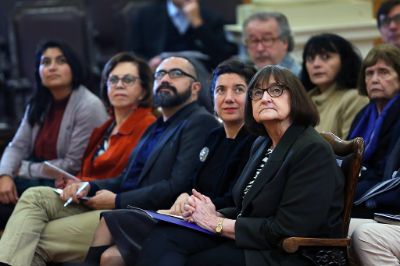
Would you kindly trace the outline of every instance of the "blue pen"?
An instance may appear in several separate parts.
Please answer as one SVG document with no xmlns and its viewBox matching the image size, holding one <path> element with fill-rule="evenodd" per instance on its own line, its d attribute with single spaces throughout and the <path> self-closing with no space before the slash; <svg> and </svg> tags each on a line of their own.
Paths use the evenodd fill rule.
<svg viewBox="0 0 400 266">
<path fill-rule="evenodd" d="M 89 182 L 85 182 L 81 184 L 76 193 L 76 195 L 77 195 L 85 189 L 89 184 Z M 65 202 L 64 207 L 66 207 L 72 202 L 73 198 L 74 197 L 69 197 L 71 198 L 67 198 L 69 199 Z"/>
</svg>

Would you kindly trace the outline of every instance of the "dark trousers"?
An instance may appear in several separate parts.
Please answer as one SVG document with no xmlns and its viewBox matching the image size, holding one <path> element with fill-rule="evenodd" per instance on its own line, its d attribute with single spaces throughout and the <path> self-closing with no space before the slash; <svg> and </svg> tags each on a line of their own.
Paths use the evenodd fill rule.
<svg viewBox="0 0 400 266">
<path fill-rule="evenodd" d="M 171 265 L 204 266 L 245 266 L 245 261 L 244 250 L 237 248 L 233 240 L 217 236 L 212 236 L 185 228 L 180 227 L 163 223 L 158 223 L 154 228 L 143 245 L 142 250 L 139 256 L 137 265 L 148 265 L 167 266 Z"/>
</svg>

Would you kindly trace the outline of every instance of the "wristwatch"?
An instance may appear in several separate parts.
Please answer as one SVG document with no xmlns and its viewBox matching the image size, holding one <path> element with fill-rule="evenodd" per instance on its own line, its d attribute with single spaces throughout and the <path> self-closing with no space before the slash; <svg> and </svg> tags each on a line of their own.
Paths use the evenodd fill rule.
<svg viewBox="0 0 400 266">
<path fill-rule="evenodd" d="M 223 222 L 225 218 L 221 218 L 218 222 L 218 223 L 215 229 L 215 233 L 217 234 L 221 234 L 223 230 Z"/>
</svg>

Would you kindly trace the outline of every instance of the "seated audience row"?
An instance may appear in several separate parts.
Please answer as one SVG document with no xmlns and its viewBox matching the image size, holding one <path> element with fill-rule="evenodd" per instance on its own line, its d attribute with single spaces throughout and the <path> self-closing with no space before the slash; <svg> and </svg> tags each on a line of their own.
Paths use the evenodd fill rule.
<svg viewBox="0 0 400 266">
<path fill-rule="evenodd" d="M 166 223 L 159 223 L 135 211 L 114 211 L 103 213 L 104 220 L 99 228 L 85 263 L 92 265 L 136 265 L 268 265 L 275 263 L 284 263 L 294 265 L 309 265 L 308 260 L 300 254 L 283 254 L 280 248 L 280 243 L 283 238 L 296 235 L 336 237 L 340 234 L 341 226 L 342 198 L 344 179 L 337 165 L 330 146 L 313 128 L 319 119 L 317 111 L 300 82 L 289 70 L 276 66 L 266 66 L 257 73 L 250 83 L 246 98 L 245 122 L 248 128 L 259 137 L 254 143 L 249 160 L 233 190 L 234 205 L 215 211 L 217 207 L 210 198 L 193 189 L 193 195 L 189 197 L 184 207 L 183 218 L 217 235 L 211 235 Z M 107 249 L 112 254 L 99 258 L 99 253 Z M 122 257 L 114 262 L 117 254 Z M 117 248 L 108 248 L 115 243 Z M 308 222 L 302 222 L 305 216 Z"/>
<path fill-rule="evenodd" d="M 218 117 L 223 121 L 223 127 L 214 130 L 207 139 L 204 148 L 200 151 L 199 158 L 200 168 L 194 177 L 192 187 L 211 197 L 218 209 L 234 205 L 231 190 L 247 161 L 252 143 L 255 139 L 255 135 L 250 135 L 244 127 L 244 111 L 247 92 L 247 84 L 255 73 L 255 68 L 236 61 L 227 61 L 220 64 L 213 73 L 211 92 L 214 96 L 214 108 Z M 100 263 L 100 255 L 103 251 L 101 260 L 103 265 L 114 265 L 122 260 L 121 253 L 125 261 L 129 261 L 131 248 L 126 247 L 125 243 L 124 234 L 133 228 L 128 224 L 138 224 L 131 212 L 122 210 L 103 213 L 95 241 L 97 247 L 92 248 L 89 252 L 88 258 Z M 182 215 L 190 194 L 188 190 L 180 195 L 169 210 L 164 210 L 167 214 Z M 116 238 L 110 243 L 111 236 L 106 224 L 108 224 L 112 233 Z M 116 242 L 118 248 L 112 244 Z"/>
<path fill-rule="evenodd" d="M 400 125 L 398 101 L 400 85 L 400 51 L 392 45 L 380 45 L 371 50 L 363 62 L 350 42 L 335 34 L 317 34 L 307 42 L 304 50 L 301 77 L 309 95 L 295 76 L 284 68 L 265 64 L 286 65 L 299 76 L 300 72 L 288 53 L 294 45 L 287 19 L 278 12 L 254 14 L 245 23 L 245 40 L 248 51 L 260 71 L 250 80 L 255 72 L 251 67 L 234 60 L 221 63 L 213 73 L 211 87 L 216 115 L 223 121 L 223 127 L 203 108 L 196 104 L 201 87 L 194 63 L 183 57 L 168 57 L 160 62 L 154 74 L 154 105 L 160 107 L 161 115 L 156 121 L 151 112 L 153 78 L 149 65 L 131 53 L 121 53 L 110 59 L 102 72 L 101 91 L 103 100 L 111 116 L 108 121 L 104 105 L 82 85 L 81 71 L 74 55 L 64 43 L 46 42 L 37 53 L 37 91 L 27 108 L 25 116 L 15 137 L 6 150 L 0 163 L 0 199 L 3 223 L 18 202 L 0 242 L 0 263 L 38 265 L 47 262 L 82 261 L 95 234 L 86 262 L 104 265 L 162 265 L 166 263 L 196 265 L 205 261 L 211 265 L 248 265 L 276 261 L 300 264 L 308 263 L 299 253 L 292 255 L 281 253 L 278 242 L 288 236 L 335 237 L 340 233 L 343 186 L 343 178 L 327 145 L 311 126 L 320 131 L 330 131 L 342 138 L 363 137 L 366 144 L 360 181 L 357 187 L 353 217 L 373 218 L 373 212 L 398 212 L 397 187 L 360 201 L 369 190 L 397 175 Z M 219 238 L 146 219 L 138 212 L 127 210 L 101 212 L 112 209 L 126 209 L 129 205 L 179 215 L 207 230 L 225 237 Z M 374 240 L 370 237 L 387 227 L 365 220 L 365 224 L 354 229 L 353 246 L 365 265 L 379 260 L 369 253 Z M 49 161 L 66 171 L 77 175 L 81 182 L 65 179 L 53 180 L 42 171 L 43 161 Z M 377 249 L 386 261 L 394 261 L 399 254 L 380 245 Z M 311 203 L 308 194 L 317 195 L 321 206 L 305 209 Z M 249 161 L 250 148 L 255 137 L 249 134 L 243 126 L 245 116 L 247 128 L 260 137 L 253 145 Z M 299 226 L 304 215 L 311 217 L 312 222 Z M 61 196 L 45 185 L 63 188 Z M 382 233 L 380 241 L 390 243 L 393 239 Z M 78 189 L 87 181 L 89 185 L 77 194 Z M 73 199 L 73 204 L 63 207 L 64 202 Z M 357 78 L 361 96 L 355 90 Z M 288 193 L 297 195 L 295 201 Z M 172 239 L 178 244 L 170 245 Z"/>
<path fill-rule="evenodd" d="M 153 210 L 169 208 L 179 194 L 190 189 L 192 177 L 198 167 L 195 159 L 203 145 L 208 134 L 219 125 L 216 119 L 203 108 L 197 105 L 196 101 L 201 85 L 197 80 L 197 75 L 192 64 L 185 58 L 172 57 L 164 60 L 157 69 L 153 88 L 154 94 L 154 101 L 161 109 L 161 116 L 145 132 L 131 155 L 124 172 L 117 177 L 93 181 L 85 188 L 85 194 L 90 190 L 90 199 L 81 204 L 75 204 L 63 207 L 65 201 L 72 196 L 75 203 L 79 202 L 80 195 L 75 194 L 81 182 L 72 183 L 65 188 L 60 198 L 50 187 L 38 187 L 27 190 L 19 200 L 0 241 L 0 262 L 12 265 L 30 265 L 33 261 L 51 261 L 62 262 L 72 260 L 82 260 L 86 253 L 99 219 L 99 214 L 103 209 L 126 208 L 130 205 Z M 108 75 L 108 81 L 115 77 Z"/>
<path fill-rule="evenodd" d="M 1 165 L 5 168 L 11 161 L 16 167 L 26 154 L 22 148 L 35 147 L 43 151 L 52 147 L 56 148 L 56 143 L 49 143 L 50 139 L 60 144 L 61 150 L 69 148 L 68 152 L 56 161 L 46 156 L 38 157 L 33 149 L 33 155 L 27 157 L 34 158 L 38 162 L 48 161 L 65 171 L 75 173 L 67 162 L 82 158 L 75 150 L 85 148 L 83 155 L 81 170 L 77 173 L 77 177 L 83 180 L 101 179 L 112 176 L 116 176 L 123 170 L 129 157 L 130 152 L 136 145 L 141 136 L 146 129 L 156 119 L 151 112 L 152 88 L 152 71 L 145 62 L 128 53 L 124 53 L 114 56 L 105 67 L 102 82 L 102 94 L 104 101 L 108 107 L 112 117 L 99 128 L 95 128 L 87 144 L 86 131 L 92 128 L 91 123 L 98 121 L 97 116 L 103 116 L 103 107 L 92 103 L 92 98 L 88 98 L 83 94 L 78 97 L 67 91 L 64 107 L 60 109 L 60 119 L 55 119 L 52 109 L 41 111 L 52 123 L 58 122 L 58 127 L 49 127 L 44 123 L 36 122 L 34 131 L 40 132 L 39 136 L 47 131 L 46 138 L 38 139 L 32 138 L 25 141 L 32 141 L 31 146 L 23 147 L 24 141 L 21 134 L 17 134 L 2 158 Z M 67 59 L 74 56 L 65 44 L 54 42 L 48 42 L 43 45 L 37 56 L 49 70 L 41 74 L 43 86 L 38 86 L 38 94 L 43 94 L 47 88 L 49 92 L 61 93 L 63 82 L 69 82 L 61 77 L 66 68 L 78 67 L 77 60 Z M 64 187 L 67 180 L 59 180 L 53 181 L 49 175 L 46 179 L 40 177 L 48 175 L 41 169 L 36 171 L 31 170 L 31 180 L 21 174 L 13 179 L 17 186 L 18 196 L 27 186 L 47 185 L 59 187 Z M 2 229 L 14 208 L 15 201 L 10 204 L 2 206 Z M 73 130 L 60 130 L 61 117 L 63 120 L 70 119 L 69 124 L 64 123 L 63 128 L 74 126 Z M 21 123 L 19 132 L 23 131 L 27 127 L 25 119 Z M 39 96 L 35 96 L 28 108 L 32 108 Z M 67 107 L 73 104 L 78 107 L 71 112 L 72 107 Z M 45 67 L 39 66 L 39 71 L 44 71 Z M 87 105 L 92 106 L 90 110 L 86 111 Z M 55 56 L 51 55 L 51 51 L 56 52 Z M 54 100 L 49 99 L 52 107 Z M 119 73 L 126 73 L 123 77 Z M 42 167 L 42 163 L 36 165 Z M 52 134 L 57 134 L 52 138 Z M 30 167 L 34 167 L 33 163 Z"/>
<path fill-rule="evenodd" d="M 149 154 L 145 155 L 146 149 L 152 149 L 151 142 L 161 136 L 156 134 L 164 133 L 165 128 L 159 127 L 172 120 L 172 125 L 182 115 L 190 113 L 195 106 L 196 93 L 200 87 L 196 79 L 196 75 L 192 65 L 183 58 L 168 58 L 161 63 L 155 74 L 156 80 L 154 87 L 156 95 L 155 100 L 162 108 L 162 117 L 154 124 L 142 138 L 137 149 L 133 150 L 132 160 L 127 170 L 117 179 L 90 182 L 90 186 L 82 193 L 77 196 L 75 194 L 80 184 L 74 183 L 67 186 L 60 201 L 51 189 L 43 188 L 29 189 L 21 198 L 1 241 L 0 246 L 4 245 L 4 255 L 0 255 L 3 262 L 11 264 L 19 260 L 25 260 L 28 264 L 32 260 L 61 261 L 82 259 L 87 250 L 93 229 L 98 220 L 99 211 L 89 211 L 89 207 L 96 209 L 125 208 L 129 204 L 154 210 L 167 207 L 168 201 L 172 206 L 171 195 L 179 196 L 176 192 L 188 191 L 191 186 L 187 173 L 184 179 L 171 177 L 172 181 L 167 178 L 158 179 L 170 171 L 173 176 L 175 171 L 172 170 L 165 172 L 165 167 L 146 167 L 147 163 L 155 163 L 151 157 L 160 152 L 153 145 L 154 153 L 148 150 Z M 291 125 L 293 118 L 299 119 L 296 123 L 317 124 L 318 116 L 314 116 L 312 122 L 308 116 L 311 113 L 317 114 L 315 108 L 297 79 L 289 71 L 277 68 L 262 79 L 254 82 L 253 94 L 247 93 L 247 101 L 260 103 L 258 107 L 260 112 L 249 111 L 255 117 L 259 115 L 261 119 L 271 120 L 272 130 L 268 134 L 264 126 L 258 128 L 258 134 L 267 134 L 271 139 L 260 141 L 260 149 L 264 150 L 269 141 L 275 148 L 283 134 L 288 140 L 295 140 L 292 134 L 304 134 L 311 129 L 305 131 L 292 129 L 292 133 L 284 134 L 288 128 L 296 127 Z M 333 186 L 326 189 L 335 194 L 323 193 L 319 194 L 339 199 L 342 197 L 332 196 L 342 192 L 343 181 L 332 154 L 326 158 L 327 167 L 333 167 L 330 171 L 333 179 L 329 179 Z M 188 146 L 182 145 L 183 150 L 176 154 L 171 151 L 171 145 L 165 145 L 165 139 L 159 149 L 167 149 L 166 154 L 157 158 L 157 164 L 175 167 L 180 164 L 182 153 L 188 151 Z M 186 117 L 171 132 L 163 135 L 177 134 L 192 145 L 195 139 L 182 133 L 183 128 L 192 130 L 204 126 L 206 111 L 203 115 L 199 115 L 200 125 L 196 126 L 189 122 Z M 233 103 L 229 96 L 221 103 L 221 119 L 226 114 L 228 118 L 233 115 L 238 114 L 240 107 L 228 106 Z M 85 203 L 88 207 L 80 205 L 71 205 L 63 209 L 63 201 L 72 196 L 76 202 L 90 190 L 93 197 Z M 221 79 L 217 79 L 215 85 L 216 107 L 218 107 L 218 92 L 226 88 L 233 77 L 228 78 L 221 74 Z M 38 232 L 35 236 L 36 240 L 28 241 L 17 241 L 20 237 L 24 238 L 32 235 L 32 231 Z M 333 213 L 340 212 L 341 203 L 337 202 L 331 207 Z M 22 245 L 14 251 L 25 252 L 20 255 L 9 250 L 5 247 L 15 247 L 15 245 Z M 219 192 L 220 197 L 224 195 L 233 184 L 228 182 L 224 191 Z M 201 178 L 205 184 L 198 183 L 197 186 L 210 189 L 205 178 Z M 340 226 L 340 215 L 332 215 L 336 221 L 332 223 Z M 267 87 L 267 93 L 273 95 L 265 98 L 263 89 L 264 85 L 273 85 Z M 271 205 L 268 211 L 270 215 L 280 209 Z M 285 230 L 279 234 L 287 236 L 296 235 L 296 232 L 289 233 Z M 314 234 L 312 229 L 298 229 L 307 234 Z M 238 83 L 242 86 L 233 85 L 238 92 L 242 91 L 243 83 Z M 295 115 L 290 112 L 293 107 L 299 109 L 299 114 Z M 296 93 L 294 103 L 288 98 L 291 93 Z M 176 141 L 171 142 L 174 148 L 182 147 Z M 120 193 L 116 194 L 106 190 L 99 190 L 102 188 L 108 188 Z M 304 111 L 300 106 L 300 101 L 304 106 L 304 102 L 309 102 Z M 220 207 L 231 207 L 233 202 L 220 205 Z M 306 259 L 296 256 L 290 259 L 303 261 Z M 193 196 L 189 197 L 186 205 L 197 195 L 195 191 Z M 195 131 L 197 140 L 204 134 Z M 189 82 L 191 87 L 185 89 L 184 81 Z M 47 218 L 38 218 L 45 214 L 40 209 L 45 209 Z M 148 156 L 144 166 L 138 164 Z M 197 172 L 198 166 L 192 166 L 193 173 Z M 293 184 L 294 188 L 303 186 L 300 181 L 297 185 Z M 282 102 L 278 100 L 284 94 L 286 99 Z M 179 183 L 186 184 L 186 188 L 178 187 Z M 308 199 L 305 195 L 304 202 L 300 200 L 297 204 L 302 204 Z M 289 148 L 283 144 L 282 153 Z M 318 136 L 318 143 L 326 143 Z M 184 105 L 176 111 L 175 105 Z M 311 182 L 312 187 L 316 188 L 320 186 Z M 15 235 L 16 226 L 19 228 L 19 233 Z M 182 164 L 177 174 L 182 173 Z M 300 145 L 299 149 L 309 149 Z M 144 173 L 142 171 L 148 171 L 154 175 Z M 317 210 L 313 210 L 317 220 Z M 179 85 L 180 91 L 173 85 Z M 193 161 L 193 155 L 187 161 Z M 30 220 L 25 217 L 37 217 Z M 226 131 L 226 136 L 233 132 Z M 43 223 L 47 220 L 51 220 L 48 224 Z M 188 211 L 183 203 L 185 213 Z M 169 188 L 175 189 L 168 193 Z M 326 171 L 321 167 L 321 173 Z M 45 203 L 40 199 L 46 198 Z M 333 204 L 331 199 L 326 201 Z M 28 226 L 21 226 L 21 222 Z M 210 125 L 204 128 L 212 128 Z M 206 191 L 212 194 L 212 190 Z M 297 95 L 298 90 L 302 93 Z M 315 172 L 313 167 L 310 171 Z M 138 173 L 135 178 L 134 172 Z M 110 73 L 108 80 L 112 77 Z M 240 127 L 235 130 L 239 132 Z M 289 102 L 291 106 L 286 106 Z M 177 112 L 177 116 L 172 115 Z M 257 156 L 261 156 L 259 151 Z M 294 212 L 294 217 L 298 217 Z M 260 167 L 264 166 L 265 161 Z M 322 234 L 325 235 L 329 230 Z M 202 152 L 204 157 L 204 148 Z M 165 184 L 171 182 L 171 185 Z M 71 233 L 76 230 L 75 234 Z"/>
</svg>

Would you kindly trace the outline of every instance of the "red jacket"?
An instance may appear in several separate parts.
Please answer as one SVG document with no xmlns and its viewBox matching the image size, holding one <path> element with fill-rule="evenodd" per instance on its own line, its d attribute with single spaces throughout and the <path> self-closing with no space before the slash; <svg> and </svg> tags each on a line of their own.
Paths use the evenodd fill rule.
<svg viewBox="0 0 400 266">
<path fill-rule="evenodd" d="M 84 181 L 109 178 L 118 176 L 126 166 L 130 155 L 132 151 L 149 125 L 153 123 L 156 119 L 152 113 L 150 108 L 137 108 L 121 126 L 118 133 L 110 137 L 109 145 L 108 149 L 94 160 L 93 159 L 98 147 L 102 141 L 104 135 L 114 119 L 110 119 L 100 127 L 94 129 L 90 138 L 89 143 L 84 154 L 83 159 L 82 167 L 78 177 Z"/>
</svg>

